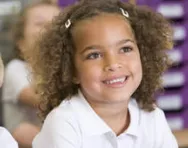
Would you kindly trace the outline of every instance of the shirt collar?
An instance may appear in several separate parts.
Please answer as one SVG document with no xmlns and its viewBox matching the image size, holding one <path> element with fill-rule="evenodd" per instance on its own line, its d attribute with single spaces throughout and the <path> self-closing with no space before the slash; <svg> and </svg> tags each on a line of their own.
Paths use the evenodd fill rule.
<svg viewBox="0 0 188 148">
<path fill-rule="evenodd" d="M 128 106 L 129 111 L 130 115 L 130 123 L 128 129 L 124 132 L 127 134 L 129 134 L 133 136 L 138 137 L 139 133 L 139 129 L 140 115 L 140 110 L 137 103 L 135 99 L 132 98 L 129 103 Z"/>
<path fill-rule="evenodd" d="M 80 90 L 79 93 L 76 95 L 72 97 L 70 101 L 73 108 L 73 110 L 75 110 L 76 115 L 81 127 L 82 130 L 83 128 L 83 134 L 84 134 L 88 136 L 97 135 L 101 135 L 105 133 L 112 132 L 113 132 L 111 128 L 98 116 L 92 108 L 84 97 Z M 138 137 L 139 123 L 139 109 L 135 99 L 131 99 L 128 106 L 129 111 L 130 115 L 130 123 L 128 129 L 123 133 L 128 134 Z"/>
<path fill-rule="evenodd" d="M 112 131 L 109 127 L 95 112 L 84 97 L 80 90 L 79 93 L 76 95 L 72 97 L 70 101 L 74 111 L 76 112 L 76 115 L 81 127 L 82 130 L 83 128 L 83 134 L 88 135 L 86 136 L 99 135 Z"/>
</svg>

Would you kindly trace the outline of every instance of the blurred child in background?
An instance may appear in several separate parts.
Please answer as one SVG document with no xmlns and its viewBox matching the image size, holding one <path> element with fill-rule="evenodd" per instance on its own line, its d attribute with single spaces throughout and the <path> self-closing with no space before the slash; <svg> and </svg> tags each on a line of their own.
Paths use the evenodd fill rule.
<svg viewBox="0 0 188 148">
<path fill-rule="evenodd" d="M 18 144 L 17 143 L 13 138 L 12 136 L 5 128 L 1 127 L 0 128 L 0 147 L 5 148 L 18 148 Z M 0 87 L 2 86 L 4 73 L 4 69 L 3 62 L 1 58 L 1 55 L 0 57 Z M 1 101 L 0 103 L 2 103 Z"/>
<path fill-rule="evenodd" d="M 27 50 L 31 50 L 34 48 L 34 44 L 37 39 L 42 31 L 44 26 L 51 22 L 54 17 L 60 12 L 60 9 L 55 5 L 49 2 L 42 1 L 29 6 L 22 11 L 14 27 L 14 35 L 13 35 L 16 53 L 17 57 L 9 62 L 5 70 L 5 79 L 3 89 L 4 114 L 5 127 L 9 129 L 13 135 L 13 136 L 18 142 L 21 147 L 30 147 L 33 139 L 40 129 L 40 125 L 36 113 L 36 107 L 38 103 L 37 96 L 35 93 L 29 80 L 29 71 L 27 67 L 27 64 L 24 59 L 24 55 Z"/>
</svg>

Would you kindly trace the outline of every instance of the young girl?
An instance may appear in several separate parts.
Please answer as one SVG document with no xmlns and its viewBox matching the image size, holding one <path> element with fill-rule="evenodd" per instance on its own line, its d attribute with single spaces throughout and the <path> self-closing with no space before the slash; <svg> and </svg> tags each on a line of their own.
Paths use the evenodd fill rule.
<svg viewBox="0 0 188 148">
<path fill-rule="evenodd" d="M 167 124 L 164 114 L 155 104 L 153 97 L 154 92 L 161 87 L 161 75 L 168 66 L 169 62 L 165 52 L 166 49 L 172 48 L 172 32 L 169 24 L 161 15 L 153 12 L 147 8 L 143 8 L 115 0 L 83 0 L 71 6 L 63 11 L 44 35 L 34 53 L 33 59 L 30 60 L 35 76 L 41 101 L 40 107 L 42 116 L 45 120 L 41 131 L 35 138 L 33 142 L 33 148 L 168 148 L 178 148 L 177 143 Z"/>
<path fill-rule="evenodd" d="M 37 96 L 34 91 L 28 79 L 28 73 L 27 64 L 24 59 L 24 55 L 27 50 L 32 50 L 35 41 L 38 37 L 41 31 L 44 27 L 44 25 L 48 24 L 52 20 L 55 15 L 56 17 L 61 10 L 55 5 L 53 5 L 49 2 L 37 2 L 25 8 L 20 14 L 14 28 L 14 32 L 13 37 L 14 37 L 15 49 L 17 52 L 17 57 L 8 63 L 5 70 L 5 79 L 3 88 L 4 116 L 5 127 L 10 130 L 14 137 L 18 142 L 20 146 L 27 147 L 31 147 L 32 141 L 35 136 L 40 130 L 40 122 L 37 117 L 36 112 L 36 104 L 38 103 Z"/>
</svg>

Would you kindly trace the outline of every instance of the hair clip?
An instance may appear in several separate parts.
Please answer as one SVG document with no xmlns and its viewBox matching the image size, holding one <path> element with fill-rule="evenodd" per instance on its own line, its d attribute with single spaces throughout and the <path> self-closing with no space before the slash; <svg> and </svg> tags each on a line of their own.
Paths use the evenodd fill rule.
<svg viewBox="0 0 188 148">
<path fill-rule="evenodd" d="M 129 18 L 129 13 L 122 8 L 120 8 L 121 11 L 123 15 L 124 16 L 128 18 Z"/>
<path fill-rule="evenodd" d="M 65 24 L 65 27 L 68 28 L 70 27 L 71 23 L 70 19 L 68 19 Z"/>
</svg>

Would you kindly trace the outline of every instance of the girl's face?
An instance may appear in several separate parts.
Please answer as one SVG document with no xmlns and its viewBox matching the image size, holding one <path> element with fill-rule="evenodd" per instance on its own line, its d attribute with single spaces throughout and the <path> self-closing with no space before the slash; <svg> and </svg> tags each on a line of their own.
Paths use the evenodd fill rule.
<svg viewBox="0 0 188 148">
<path fill-rule="evenodd" d="M 40 32 L 41 32 L 45 25 L 51 21 L 52 21 L 53 17 L 58 15 L 60 11 L 56 6 L 44 4 L 40 4 L 42 5 L 39 5 L 29 9 L 26 13 L 27 13 L 25 22 L 24 35 L 23 39 L 21 39 L 19 43 L 19 47 L 23 53 L 26 50 L 30 49 L 37 38 Z"/>
<path fill-rule="evenodd" d="M 91 104 L 102 103 L 118 103 L 127 102 L 138 87 L 141 81 L 142 77 L 142 69 L 139 51 L 133 34 L 130 26 L 127 20 L 123 16 L 115 14 L 101 14 L 101 15 L 85 20 L 78 22 L 73 30 L 72 29 L 73 40 L 76 49 L 75 58 L 75 63 L 76 73 L 75 82 L 79 84 L 83 94 L 86 98 Z"/>
</svg>

